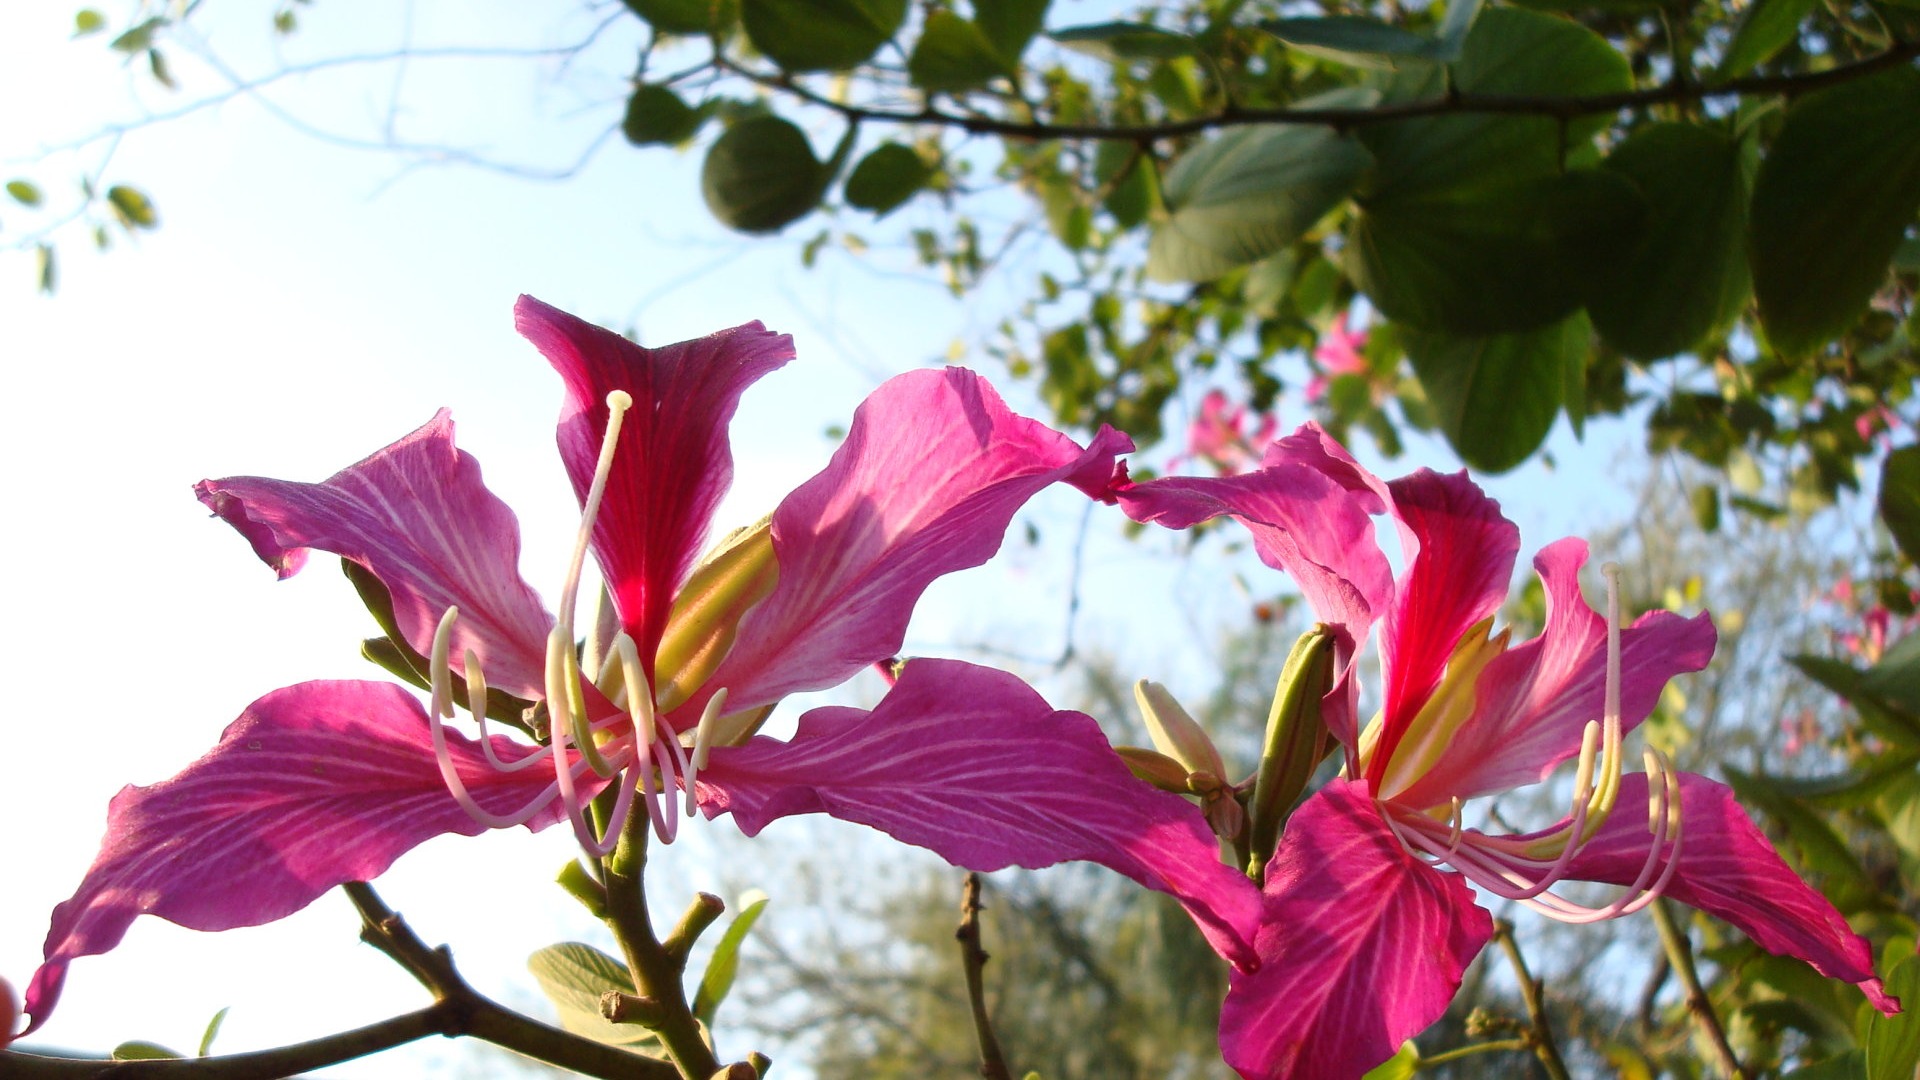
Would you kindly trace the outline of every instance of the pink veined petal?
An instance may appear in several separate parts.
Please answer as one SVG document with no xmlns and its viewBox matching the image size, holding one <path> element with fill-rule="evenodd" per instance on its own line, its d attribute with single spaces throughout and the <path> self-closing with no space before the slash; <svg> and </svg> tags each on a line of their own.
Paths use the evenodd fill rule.
<svg viewBox="0 0 1920 1080">
<path fill-rule="evenodd" d="M 476 459 L 454 446 L 454 423 L 443 409 L 421 429 L 317 484 L 247 476 L 202 481 L 194 487 L 198 499 L 247 538 L 258 556 L 285 579 L 301 568 L 308 548 L 329 551 L 365 566 L 389 589 L 400 631 L 416 652 L 430 653 L 435 628 L 448 606 L 458 606 L 462 615 L 452 637 L 452 656 L 461 657 L 470 649 L 480 658 L 490 683 L 519 696 L 544 697 L 542 667 L 547 634 L 554 621 L 519 574 L 520 538 L 514 513 L 484 485 Z"/>
<path fill-rule="evenodd" d="M 1447 476 L 1425 469 L 1390 482 L 1391 512 L 1397 524 L 1407 565 L 1396 585 L 1395 601 L 1383 619 L 1380 647 L 1384 693 L 1382 730 L 1367 779 L 1378 782 L 1405 730 L 1439 684 L 1446 663 L 1466 629 L 1497 611 L 1506 596 L 1519 546 L 1519 528 L 1502 516 L 1498 505 L 1462 472 Z"/>
<path fill-rule="evenodd" d="M 1435 869 L 1409 854 L 1394 837 L 1363 783 L 1335 780 L 1307 801 L 1289 821 L 1275 860 L 1267 869 L 1265 916 L 1257 942 L 1259 969 L 1234 973 L 1221 1016 L 1221 1043 L 1227 1062 L 1249 1080 L 1352 1080 L 1384 1061 L 1446 1011 L 1467 966 L 1493 934 L 1491 916 L 1474 904 L 1472 889 L 1457 875 Z"/>
<path fill-rule="evenodd" d="M 714 688 L 727 687 L 729 709 L 751 708 L 797 691 L 831 687 L 900 648 L 914 603 L 934 578 L 986 562 L 999 548 L 1012 517 L 1037 491 L 1062 480 L 1098 498 L 1114 474 L 1114 457 L 1133 449 L 1127 436 L 1104 428 L 1086 449 L 1043 424 L 1011 412 L 985 380 L 962 368 L 905 373 L 880 386 L 856 411 L 846 440 L 825 469 L 784 498 L 772 517 L 771 534 L 780 574 L 773 592 L 743 619 L 734 648 L 702 692 L 676 711 L 695 718 Z"/>
<path fill-rule="evenodd" d="M 1296 464 L 1314 469 L 1347 490 L 1363 496 L 1369 492 L 1372 498 L 1365 501 L 1370 514 L 1384 513 L 1391 500 L 1388 484 L 1360 465 L 1344 447 L 1314 421 L 1302 425 L 1289 435 L 1268 444 L 1262 458 L 1262 465 Z"/>
<path fill-rule="evenodd" d="M 1439 763 L 1394 800 L 1409 806 L 1428 807 L 1537 782 L 1563 761 L 1578 753 L 1585 724 L 1603 717 L 1606 679 L 1606 629 L 1604 617 L 1593 611 L 1580 591 L 1578 573 L 1588 556 L 1586 543 L 1569 537 L 1543 549 L 1533 560 L 1547 596 L 1547 619 L 1541 635 L 1494 658 L 1476 680 L 1474 714 L 1454 735 Z M 1649 715 L 1667 682 L 1676 675 L 1702 669 L 1712 658 L 1717 634 L 1706 612 L 1687 619 L 1666 611 L 1649 612 L 1621 634 L 1621 706 L 1624 731 L 1630 731 Z"/>
<path fill-rule="evenodd" d="M 657 647 L 674 597 L 704 543 L 713 511 L 731 484 L 733 465 L 726 431 L 745 388 L 793 358 L 792 340 L 754 322 L 699 339 L 650 350 L 525 295 L 515 307 L 516 328 L 545 356 L 567 385 L 556 440 L 577 495 L 583 501 L 592 481 L 608 421 L 607 394 L 615 389 L 630 393 L 634 405 L 624 418 L 592 544 L 627 632 L 635 639 L 647 673 L 652 676 Z"/>
<path fill-rule="evenodd" d="M 71 960 L 112 950 L 137 915 L 154 914 L 191 929 L 213 931 L 263 924 L 296 912 L 335 884 L 376 877 L 404 852 L 437 835 L 485 831 L 450 796 L 436 764 L 426 715 L 413 696 L 391 683 L 307 682 L 273 692 L 253 703 L 225 732 L 214 749 L 173 778 L 149 787 L 126 787 L 111 801 L 103 847 L 72 898 L 54 908 L 43 961 L 26 994 L 32 1031 L 43 1024 L 59 995 Z M 449 750 L 476 801 L 491 812 L 510 813 L 539 796 L 552 776 L 546 769 L 499 774 L 487 764 L 478 743 L 448 731 Z M 528 829 L 541 829 L 559 818 L 555 806 L 527 821 Z M 496 737 L 499 754 L 524 753 L 525 747 Z"/>
<path fill-rule="evenodd" d="M 1664 894 L 1730 923 L 1769 952 L 1803 959 L 1824 975 L 1857 984 L 1878 1010 L 1891 1015 L 1900 1011 L 1900 1001 L 1887 995 L 1873 970 L 1871 950 L 1827 899 L 1798 877 L 1784 862 L 1725 785 L 1695 774 L 1680 772 L 1682 825 L 1681 863 Z M 1645 808 L 1648 790 L 1645 773 L 1623 775 L 1617 806 L 1599 833 L 1579 851 L 1566 873 L 1569 878 L 1621 884 L 1631 883 L 1643 867 L 1649 842 Z"/>
<path fill-rule="evenodd" d="M 781 816 L 818 812 L 870 826 L 970 869 L 989 871 L 1012 865 L 1041 867 L 1068 860 L 1093 861 L 1180 900 L 1216 950 L 1236 964 L 1250 963 L 1252 934 L 1261 916 L 1258 894 L 1244 876 L 1219 863 L 1216 842 L 1195 805 L 1134 779 L 1091 717 L 1055 709 L 1010 673 L 954 661 L 917 659 L 908 662 L 896 684 L 873 712 L 844 707 L 821 707 L 804 714 L 790 743 L 759 736 L 740 748 L 715 748 L 696 785 L 706 816 L 730 813 L 750 837 Z"/>
<path fill-rule="evenodd" d="M 1214 478 L 1168 477 L 1130 486 L 1119 493 L 1121 508 L 1135 520 L 1181 530 L 1217 516 L 1230 515 L 1242 522 L 1253 536 L 1257 553 L 1265 563 L 1290 575 L 1317 615 L 1339 634 L 1340 668 L 1333 688 L 1323 701 L 1323 713 L 1332 733 L 1351 749 L 1356 743 L 1356 723 L 1347 686 L 1355 659 L 1373 622 L 1392 596 L 1390 567 L 1375 541 L 1371 515 L 1378 505 L 1365 489 L 1350 489 L 1317 468 L 1284 460 L 1238 476 Z"/>
</svg>

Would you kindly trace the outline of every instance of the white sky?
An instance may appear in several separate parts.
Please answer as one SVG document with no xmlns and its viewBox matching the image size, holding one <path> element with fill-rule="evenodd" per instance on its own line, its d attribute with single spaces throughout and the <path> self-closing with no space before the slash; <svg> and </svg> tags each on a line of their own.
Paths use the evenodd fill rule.
<svg viewBox="0 0 1920 1080">
<path fill-rule="evenodd" d="M 951 302 L 937 283 L 829 252 L 815 271 L 801 270 L 796 250 L 815 220 L 778 242 L 744 242 L 713 225 L 697 195 L 697 157 L 610 143 L 575 180 L 545 185 L 465 166 L 407 169 L 392 155 L 343 149 L 300 133 L 243 98 L 124 138 L 103 181 L 138 184 L 156 200 L 163 228 L 96 256 L 79 230 L 60 232 L 60 293 L 36 296 L 29 253 L 0 252 L 0 469 L 13 508 L 0 538 L 0 609 L 10 614 L 10 751 L 0 755 L 0 819 L 12 823 L 0 900 L 0 973 L 22 989 L 36 967 L 49 909 L 71 893 L 97 848 L 107 801 L 123 784 L 159 781 L 200 755 L 251 699 L 305 678 L 380 678 L 355 652 L 372 627 L 327 557 L 283 584 L 191 497 L 193 481 L 237 473 L 318 480 L 452 407 L 461 440 L 524 523 L 527 577 L 552 599 L 576 514 L 551 444 L 559 384 L 511 326 L 511 302 L 522 290 L 658 345 L 755 318 L 796 335 L 800 359 L 750 392 L 734 430 L 738 486 L 721 524 L 751 520 L 826 460 L 826 432 L 884 375 L 941 359 L 955 337 L 983 338 L 1001 307 Z M 142 918 L 115 952 L 75 963 L 61 1007 L 35 1043 L 98 1052 L 135 1037 L 190 1050 L 213 1012 L 234 1005 L 218 1048 L 229 1052 L 297 1041 L 423 1006 L 426 998 L 399 969 L 354 941 L 355 916 L 332 894 L 276 926 L 206 936 Z M 552 63 L 458 61 L 328 72 L 273 88 L 272 102 L 328 130 L 376 137 L 400 84 L 399 130 L 538 165 L 565 163 L 618 117 L 637 34 L 626 22 L 563 75 Z M 533 838 L 518 832 L 430 842 L 381 879 L 382 892 L 433 941 L 448 941 L 476 987 L 525 1006 L 538 996 L 522 965 L 531 950 L 594 929 L 549 880 L 571 849 L 564 829 Z M 34 178 L 57 209 L 103 147 L 43 157 L 43 150 L 220 88 L 218 77 L 176 49 L 169 57 L 186 90 L 170 95 L 108 53 L 103 36 L 68 44 L 72 3 L 0 4 L 0 179 Z M 1245 609 L 1221 565 L 1180 567 L 1162 558 L 1171 545 L 1120 543 L 1098 528 L 1087 559 L 1082 635 L 1202 694 L 1213 628 Z M 1015 534 L 998 565 L 935 587 L 908 650 L 933 654 L 991 638 L 1036 657 L 1058 652 L 1077 500 L 1055 491 L 1033 513 L 1050 547 L 1034 553 Z M 405 41 L 422 46 L 572 42 L 592 24 L 565 4 L 326 2 L 298 9 L 305 29 L 280 45 L 291 62 Z M 1576 523 L 1600 520 L 1609 450 L 1576 451 L 1560 432 L 1558 491 L 1546 504 L 1521 504 L 1549 473 L 1532 464 L 1498 486 L 1531 551 Z M 196 21 L 222 57 L 246 75 L 272 70 L 266 6 L 209 4 Z M 664 912 L 715 878 L 698 836 L 659 860 Z M 411 1075 L 458 1052 L 437 1039 L 338 1071 L 347 1076 Z M 35 227 L 36 217 L 0 199 L 0 245 Z M 1403 464 L 1458 467 L 1431 447 Z M 124 27 L 129 5 L 106 3 L 110 25 Z"/>
</svg>

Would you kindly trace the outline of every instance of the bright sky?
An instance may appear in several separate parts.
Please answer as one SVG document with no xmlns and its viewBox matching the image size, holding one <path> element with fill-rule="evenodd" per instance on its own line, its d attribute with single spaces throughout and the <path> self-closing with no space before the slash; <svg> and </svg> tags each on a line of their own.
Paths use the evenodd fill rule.
<svg viewBox="0 0 1920 1080">
<path fill-rule="evenodd" d="M 957 304 L 898 260 L 828 256 L 806 272 L 795 251 L 815 221 L 777 242 L 745 242 L 712 224 L 697 194 L 697 158 L 610 142 L 572 181 L 547 185 L 468 166 L 423 167 L 314 139 L 245 97 L 123 138 L 102 181 L 135 183 L 155 198 L 164 227 L 97 256 L 80 230 L 62 230 L 59 295 L 37 297 L 30 254 L 0 251 L 0 465 L 14 509 L 0 543 L 0 606 L 11 614 L 12 751 L 0 757 L 0 819 L 13 823 L 0 899 L 0 972 L 22 989 L 36 966 L 50 908 L 71 894 L 98 845 L 107 801 L 123 784 L 162 780 L 203 752 L 249 701 L 280 685 L 313 678 L 379 678 L 355 653 L 372 626 L 326 558 L 283 584 L 191 497 L 193 481 L 237 473 L 318 480 L 450 407 L 491 486 L 522 516 L 528 578 L 552 600 L 577 513 L 551 446 L 559 383 L 511 326 L 511 301 L 523 291 L 658 345 L 755 318 L 795 335 L 801 359 L 752 391 L 734 428 L 738 486 L 721 524 L 750 521 L 826 461 L 826 435 L 884 375 L 942 359 L 955 337 L 982 339 L 1002 307 Z M 355 942 L 352 911 L 334 894 L 275 926 L 208 936 L 142 918 L 115 952 L 75 963 L 61 1007 L 36 1043 L 98 1053 L 133 1037 L 190 1049 L 215 1010 L 233 1005 L 219 1048 L 234 1051 L 297 1041 L 420 1007 L 425 997 L 398 968 Z M 568 163 L 617 118 L 638 33 L 626 19 L 564 72 L 555 61 L 431 61 L 315 73 L 272 88 L 270 102 L 331 132 L 378 138 L 398 87 L 397 130 L 539 167 Z M 104 36 L 69 44 L 71 4 L 0 5 L 0 181 L 29 176 L 62 208 L 79 174 L 99 166 L 105 143 L 42 157 L 115 121 L 165 111 L 222 87 L 221 77 L 178 49 L 169 56 L 185 90 L 171 95 L 106 50 Z M 478 988 L 521 1005 L 537 1001 L 525 955 L 593 928 L 549 880 L 571 850 L 565 830 L 434 841 L 401 861 L 380 886 L 430 941 L 447 941 Z M 299 8 L 302 32 L 274 43 L 265 5 L 208 5 L 195 21 L 224 61 L 246 76 L 272 71 L 276 46 L 290 62 L 399 44 L 544 46 L 583 39 L 594 20 L 564 4 L 495 3 L 321 4 Z M 1124 544 L 1098 529 L 1087 560 L 1081 635 L 1203 693 L 1213 629 L 1245 609 L 1221 565 L 1176 567 L 1163 544 Z M 1069 492 L 1051 492 L 1032 514 L 1048 547 L 1035 553 L 1015 534 L 997 565 L 936 586 L 908 644 L 930 655 L 989 639 L 1034 657 L 1058 652 L 1066 607 L 1068 550 L 1081 510 Z M 1532 549 L 1598 513 L 1571 500 L 1606 491 L 1607 450 L 1576 454 L 1562 433 L 1560 492 L 1545 507 L 1518 499 L 1549 474 L 1533 465 L 1498 486 Z M 665 911 L 714 879 L 697 828 L 665 866 Z M 349 1076 L 410 1075 L 458 1051 L 440 1040 L 340 1071 Z M 37 226 L 34 214 L 0 205 L 0 245 Z M 131 4 L 105 4 L 110 26 L 124 27 Z M 1458 466 L 1432 450 L 1404 465 Z"/>
</svg>

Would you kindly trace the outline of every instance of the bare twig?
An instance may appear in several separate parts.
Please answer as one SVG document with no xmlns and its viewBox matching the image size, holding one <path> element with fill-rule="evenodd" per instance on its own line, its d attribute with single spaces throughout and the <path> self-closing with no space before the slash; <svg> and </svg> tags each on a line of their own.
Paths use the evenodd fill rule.
<svg viewBox="0 0 1920 1080">
<path fill-rule="evenodd" d="M 1686 1005 L 1712 1046 L 1723 1073 L 1733 1080 L 1746 1080 L 1750 1075 L 1739 1062 L 1731 1047 L 1724 1029 L 1700 981 L 1688 936 L 1678 926 L 1666 901 L 1658 898 L 1649 908 L 1669 961 L 1685 992 Z"/>
<path fill-rule="evenodd" d="M 1506 954 L 1517 978 L 1531 1023 L 1527 1040 L 1551 1080 L 1572 1080 L 1558 1050 L 1544 1006 L 1542 983 L 1531 974 L 1513 934 L 1513 924 L 1503 919 L 1496 921 L 1494 937 Z"/>
<path fill-rule="evenodd" d="M 960 945 L 973 1021 L 980 1053 L 980 1074 L 987 1080 L 1011 1080 L 1011 1074 L 993 1029 L 984 996 L 984 967 L 989 958 L 982 946 L 979 920 L 981 883 L 978 873 L 968 873 L 964 881 L 960 923 L 954 934 Z"/>
</svg>

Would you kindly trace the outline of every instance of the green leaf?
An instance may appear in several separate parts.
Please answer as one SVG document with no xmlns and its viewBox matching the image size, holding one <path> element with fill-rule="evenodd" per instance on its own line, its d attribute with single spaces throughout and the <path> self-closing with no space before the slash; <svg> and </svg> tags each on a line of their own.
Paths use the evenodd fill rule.
<svg viewBox="0 0 1920 1080">
<path fill-rule="evenodd" d="M 1878 504 L 1881 517 L 1897 545 L 1910 561 L 1920 564 L 1920 445 L 1909 445 L 1891 452 L 1883 462 L 1878 489 Z"/>
<path fill-rule="evenodd" d="M 1920 634 L 1907 634 L 1890 647 L 1876 664 L 1865 671 L 1860 681 L 1860 688 L 1882 703 L 1911 717 L 1920 717 Z"/>
<path fill-rule="evenodd" d="M 1112 187 L 1102 203 L 1121 229 L 1131 229 L 1141 224 L 1161 201 L 1156 158 L 1137 145 L 1112 141 L 1101 141 L 1095 152 L 1094 173 L 1096 181 L 1103 188 Z"/>
<path fill-rule="evenodd" d="M 1171 215 L 1156 228 L 1150 244 L 1148 275 L 1162 281 L 1204 281 L 1271 254 L 1291 243 L 1347 197 L 1371 159 L 1357 141 L 1324 128 L 1289 126 L 1246 126 L 1235 128 L 1195 146 L 1174 163 L 1165 179 L 1165 199 Z"/>
<path fill-rule="evenodd" d="M 1108 22 L 1050 31 L 1048 37 L 1067 48 L 1108 61 L 1167 59 L 1201 54 L 1198 42 L 1190 36 L 1162 29 L 1148 24 L 1129 22 Z"/>
<path fill-rule="evenodd" d="M 1349 15 L 1264 20 L 1258 26 L 1300 51 L 1340 63 L 1369 68 L 1393 68 L 1406 61 L 1426 63 L 1451 59 L 1447 43 L 1371 18 Z"/>
<path fill-rule="evenodd" d="M 36 275 L 37 287 L 41 293 L 51 295 L 55 291 L 57 283 L 57 267 L 55 253 L 53 247 L 45 243 L 36 244 Z"/>
<path fill-rule="evenodd" d="M 1742 15 L 1714 78 L 1719 81 L 1737 78 L 1770 59 L 1797 36 L 1799 24 L 1817 7 L 1817 0 L 1755 0 Z"/>
<path fill-rule="evenodd" d="M 1416 1045 L 1411 1040 L 1403 1043 L 1398 1052 L 1391 1058 L 1365 1073 L 1361 1080 L 1410 1080 L 1418 1070 L 1420 1062 L 1420 1056 Z"/>
<path fill-rule="evenodd" d="M 676 94 L 665 86 L 642 84 L 636 88 L 629 100 L 622 129 L 627 140 L 634 145 L 678 145 L 692 138 L 706 118 L 706 114 L 689 106 Z"/>
<path fill-rule="evenodd" d="M 1680 123 L 1657 123 L 1641 126 L 1605 160 L 1603 167 L 1632 181 L 1650 209 L 1637 245 L 1597 276 L 1586 306 L 1601 336 L 1632 358 L 1655 359 L 1681 352 L 1739 315 L 1751 290 L 1745 247 L 1746 176 L 1739 142 L 1716 129 Z"/>
<path fill-rule="evenodd" d="M 1885 675 L 1870 683 L 1873 671 L 1863 671 L 1845 662 L 1826 657 L 1800 655 L 1788 657 L 1789 661 L 1815 681 L 1848 701 L 1859 713 L 1866 726 L 1876 734 L 1902 747 L 1920 749 L 1920 711 L 1885 695 L 1884 688 L 1894 679 Z M 1896 662 L 1889 672 L 1896 675 L 1902 671 L 1900 644 L 1881 659 L 1883 665 L 1890 661 Z M 1920 635 L 1912 635 L 1906 640 L 1920 641 Z"/>
<path fill-rule="evenodd" d="M 198 1046 L 196 1056 L 204 1058 L 208 1056 L 230 1010 L 230 1007 L 223 1007 L 214 1014 L 205 1029 Z"/>
<path fill-rule="evenodd" d="M 810 213 L 817 205 L 827 179 L 827 171 L 816 158 L 805 135 L 792 123 L 776 116 L 756 116 L 731 125 L 710 147 L 702 169 L 702 190 L 711 212 L 726 226 L 747 233 L 772 233 Z"/>
<path fill-rule="evenodd" d="M 131 55 L 144 52 L 151 48 L 157 32 L 168 24 L 168 20 L 161 17 L 155 17 L 138 24 L 115 38 L 110 44 L 111 49 Z"/>
<path fill-rule="evenodd" d="M 1912 1080 L 1920 1063 L 1920 1016 L 1910 1004 L 1904 1012 L 1890 1017 L 1874 1012 L 1868 1022 L 1864 1049 L 1867 1080 Z M 1920 1001 L 1920 957 L 1908 956 L 1893 967 L 1886 981 L 1887 992 L 1907 1003 Z"/>
<path fill-rule="evenodd" d="M 1851 1050 L 1838 1056 L 1798 1068 L 1783 1075 L 1782 1080 L 1866 1080 L 1864 1052 L 1857 1050 Z"/>
<path fill-rule="evenodd" d="M 848 204 L 882 217 L 908 200 L 925 186 L 934 173 L 913 148 L 897 143 L 886 143 L 865 155 L 852 171 L 843 190 Z"/>
<path fill-rule="evenodd" d="M 979 27 L 950 11 L 937 10 L 928 15 L 924 28 L 908 59 L 908 72 L 913 85 L 927 92 L 959 92 L 984 86 L 997 77 L 1012 75 L 1008 64 Z"/>
<path fill-rule="evenodd" d="M 973 6 L 976 24 L 1009 67 L 1016 68 L 1027 47 L 1043 26 L 1050 0 L 974 0 Z"/>
<path fill-rule="evenodd" d="M 698 34 L 713 33 L 725 29 L 721 19 L 722 5 L 716 0 L 624 0 L 626 6 L 658 31 L 669 34 Z"/>
<path fill-rule="evenodd" d="M 1586 315 L 1577 312 L 1558 324 L 1528 332 L 1482 337 L 1462 337 L 1402 328 L 1408 355 L 1432 409 L 1433 417 L 1464 462 L 1483 471 L 1500 472 L 1520 464 L 1542 444 L 1560 409 L 1571 369 L 1584 369 L 1592 334 Z"/>
<path fill-rule="evenodd" d="M 1723 765 L 1724 775 L 1742 801 L 1772 817 L 1785 828 L 1788 840 L 1799 852 L 1807 868 L 1824 877 L 1825 890 L 1843 910 L 1852 906 L 1849 898 L 1873 893 L 1873 886 L 1864 868 L 1845 840 L 1819 815 L 1778 789 L 1773 778 L 1760 774 L 1751 774 Z"/>
<path fill-rule="evenodd" d="M 150 200 L 140 190 L 124 185 L 116 185 L 109 188 L 106 194 L 108 201 L 122 225 L 128 229 L 151 229 L 158 225 L 157 213 Z"/>
<path fill-rule="evenodd" d="M 739 911 L 716 946 L 696 994 L 692 1007 L 695 1017 L 711 1028 L 717 1009 L 729 992 L 737 974 L 740 949 L 751 929 L 769 902 L 769 897 L 763 892 L 753 890 L 740 897 Z"/>
<path fill-rule="evenodd" d="M 1903 65 L 1876 75 L 1805 95 L 1789 107 L 1781 128 L 1759 170 L 1751 204 L 1752 270 L 1762 323 L 1773 346 L 1787 356 L 1809 355 L 1854 324 L 1887 276 L 1890 259 L 1920 207 L 1920 85 L 1920 71 Z"/>
<path fill-rule="evenodd" d="M 1720 503 L 1718 487 L 1712 484 L 1701 484 L 1694 487 L 1689 494 L 1689 498 L 1696 523 L 1703 533 L 1711 534 L 1717 531 L 1720 523 Z"/>
<path fill-rule="evenodd" d="M 1392 319 L 1419 328 L 1471 336 L 1516 333 L 1559 322 L 1579 307 L 1594 278 L 1617 260 L 1643 227 L 1645 204 L 1630 182 L 1616 172 L 1582 170 L 1562 175 L 1519 180 L 1500 187 L 1462 187 L 1416 191 L 1404 188 L 1393 198 L 1367 203 L 1349 231 L 1345 255 L 1349 272 L 1375 305 Z"/>
<path fill-rule="evenodd" d="M 42 201 L 42 192 L 34 183 L 23 179 L 17 179 L 8 182 L 5 186 L 6 191 L 14 200 L 27 207 L 38 207 Z"/>
<path fill-rule="evenodd" d="M 633 981 L 624 963 L 586 944 L 569 942 L 542 948 L 530 957 L 527 965 L 548 998 L 555 1004 L 561 1026 L 568 1031 L 604 1043 L 646 1053 L 660 1042 L 647 1028 L 631 1024 L 616 1024 L 603 1018 L 599 1001 L 607 991 L 633 992 Z"/>
<path fill-rule="evenodd" d="M 177 85 L 162 52 L 158 49 L 149 49 L 146 53 L 150 71 L 156 81 L 169 89 L 178 89 Z"/>
<path fill-rule="evenodd" d="M 74 37 L 80 37 L 96 33 L 105 29 L 106 21 L 104 17 L 99 11 L 90 8 L 77 11 L 74 18 Z"/>
<path fill-rule="evenodd" d="M 111 1054 L 112 1060 L 119 1061 L 154 1060 L 168 1060 L 181 1059 L 184 1055 L 165 1047 L 152 1042 L 135 1040 L 124 1042 L 115 1047 Z"/>
<path fill-rule="evenodd" d="M 742 21 L 752 45 L 787 71 L 844 70 L 865 61 L 900 28 L 907 11 L 907 0 L 742 0 Z"/>
</svg>

